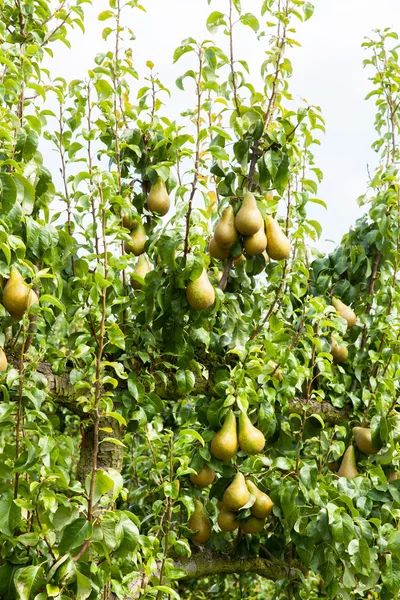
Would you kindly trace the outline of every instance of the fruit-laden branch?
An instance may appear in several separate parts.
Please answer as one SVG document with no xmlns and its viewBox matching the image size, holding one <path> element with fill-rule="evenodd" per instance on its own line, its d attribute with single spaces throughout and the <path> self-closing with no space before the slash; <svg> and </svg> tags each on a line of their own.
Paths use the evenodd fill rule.
<svg viewBox="0 0 400 600">
<path fill-rule="evenodd" d="M 292 562 L 289 574 L 289 568 L 286 563 L 276 560 L 267 560 L 258 556 L 254 556 L 243 559 L 233 553 L 222 553 L 212 549 L 195 547 L 192 551 L 192 556 L 189 558 L 183 558 L 175 559 L 173 563 L 174 568 L 178 569 L 182 572 L 178 579 L 199 579 L 204 577 L 208 577 L 220 574 L 230 574 L 253 573 L 270 580 L 274 581 L 286 578 L 290 576 L 292 580 L 297 578 L 301 565 Z M 124 600 L 132 600 L 139 597 L 142 591 L 152 579 L 157 578 L 159 573 L 159 568 L 150 575 L 145 576 L 141 573 L 130 582 L 129 586 L 131 593 Z"/>
</svg>

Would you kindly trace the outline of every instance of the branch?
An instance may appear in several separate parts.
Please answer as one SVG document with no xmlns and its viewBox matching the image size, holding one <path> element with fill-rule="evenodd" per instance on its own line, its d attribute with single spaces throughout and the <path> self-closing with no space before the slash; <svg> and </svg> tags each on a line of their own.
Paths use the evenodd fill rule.
<svg viewBox="0 0 400 600">
<path fill-rule="evenodd" d="M 350 413 L 347 408 L 337 409 L 328 402 L 302 398 L 295 398 L 288 403 L 288 412 L 296 414 L 310 416 L 313 414 L 317 414 L 322 417 L 326 425 L 333 426 L 342 423 L 350 418 Z"/>
</svg>

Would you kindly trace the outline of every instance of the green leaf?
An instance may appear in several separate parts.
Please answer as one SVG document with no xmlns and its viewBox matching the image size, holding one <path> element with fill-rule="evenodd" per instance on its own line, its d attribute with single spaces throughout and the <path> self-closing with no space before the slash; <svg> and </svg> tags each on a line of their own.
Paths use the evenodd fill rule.
<svg viewBox="0 0 400 600">
<path fill-rule="evenodd" d="M 399 558 L 400 558 L 400 531 L 395 531 L 389 536 L 388 543 L 388 550 L 390 550 L 393 554 Z"/>
<path fill-rule="evenodd" d="M 171 596 L 177 600 L 181 600 L 179 595 L 176 591 L 169 587 L 164 585 L 159 585 L 161 586 L 153 586 L 152 589 L 153 590 L 162 592 Z"/>
<path fill-rule="evenodd" d="M 359 541 L 359 548 L 360 558 L 363 564 L 367 567 L 371 566 L 370 565 L 371 560 L 369 547 L 367 541 L 363 538 L 362 537 Z"/>
<path fill-rule="evenodd" d="M 240 20 L 243 24 L 248 26 L 252 28 L 254 32 L 258 31 L 260 26 L 259 23 L 258 19 L 251 13 L 246 13 L 240 17 Z"/>
<path fill-rule="evenodd" d="M 93 586 L 92 581 L 80 572 L 81 571 L 76 570 L 76 579 L 77 587 L 76 600 L 85 600 L 91 595 Z"/>
<path fill-rule="evenodd" d="M 9 537 L 12 536 L 15 529 L 19 524 L 21 519 L 21 511 L 13 499 L 9 498 L 0 501 L 0 532 Z"/>
<path fill-rule="evenodd" d="M 15 573 L 14 580 L 15 587 L 18 595 L 18 600 L 32 600 L 36 591 L 44 584 L 44 571 L 42 567 L 30 565 L 24 568 L 20 569 Z"/>
<path fill-rule="evenodd" d="M 113 11 L 109 10 L 105 10 L 98 15 L 98 20 L 101 21 L 105 21 L 109 19 L 114 17 L 114 15 Z"/>
<path fill-rule="evenodd" d="M 195 377 L 192 372 L 188 370 L 183 370 L 181 369 L 177 371 L 175 376 L 176 378 L 178 390 L 180 394 L 189 394 L 193 389 L 195 385 Z"/>
<path fill-rule="evenodd" d="M 278 171 L 274 179 L 274 184 L 276 189 L 278 193 L 282 196 L 288 184 L 289 176 L 289 160 L 287 155 L 284 155 L 283 159 L 279 166 Z"/>
<path fill-rule="evenodd" d="M 210 14 L 210 15 L 207 20 L 206 24 L 207 28 L 210 33 L 216 33 L 218 29 L 218 27 L 222 25 L 226 26 L 225 15 L 219 11 L 215 11 Z"/>
<path fill-rule="evenodd" d="M 43 303 L 47 303 L 57 307 L 60 310 L 65 313 L 66 309 L 63 303 L 56 297 L 52 295 L 48 294 L 45 294 L 40 297 L 40 302 Z"/>
<path fill-rule="evenodd" d="M 202 445 L 203 446 L 205 446 L 205 443 L 203 437 L 196 431 L 192 429 L 184 429 L 179 431 L 179 435 L 187 435 L 194 438 L 199 441 Z"/>
<path fill-rule="evenodd" d="M 97 504 L 101 497 L 109 493 L 113 489 L 114 485 L 113 479 L 103 470 L 99 469 L 96 473 L 95 478 L 95 482 L 93 500 L 93 505 Z M 91 480 L 91 475 L 87 475 L 85 485 L 87 493 L 89 495 Z"/>
<path fill-rule="evenodd" d="M 108 338 L 111 344 L 112 344 L 123 350 L 125 349 L 125 337 L 122 331 L 119 326 L 115 323 L 114 323 L 107 327 Z"/>
<path fill-rule="evenodd" d="M 86 519 L 78 518 L 64 529 L 59 546 L 59 553 L 64 554 L 73 549 L 80 547 L 85 541 L 91 537 L 92 533 L 92 525 Z"/>
<path fill-rule="evenodd" d="M 12 176 L 6 173 L 0 172 L 0 204 L 3 211 L 8 212 L 10 211 L 16 201 L 17 197 L 17 186 Z"/>
<path fill-rule="evenodd" d="M 304 20 L 307 20 L 311 18 L 314 12 L 314 5 L 309 2 L 305 2 L 304 6 L 303 4 Z"/>
</svg>

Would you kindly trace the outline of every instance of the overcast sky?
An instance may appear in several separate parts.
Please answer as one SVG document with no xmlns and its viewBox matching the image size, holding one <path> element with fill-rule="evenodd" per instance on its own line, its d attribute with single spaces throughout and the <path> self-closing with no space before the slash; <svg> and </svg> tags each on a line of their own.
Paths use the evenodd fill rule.
<svg viewBox="0 0 400 600">
<path fill-rule="evenodd" d="M 325 177 L 318 194 L 328 205 L 328 211 L 314 205 L 308 212 L 322 223 L 323 233 L 318 247 L 324 250 L 333 249 L 332 239 L 336 245 L 342 236 L 361 213 L 355 199 L 365 191 L 367 178 L 367 163 L 372 171 L 377 162 L 377 157 L 370 147 L 373 140 L 374 100 L 363 101 L 370 88 L 368 78 L 372 72 L 362 69 L 362 61 L 367 53 L 360 47 L 364 37 L 370 35 L 373 29 L 389 26 L 400 28 L 400 0 L 315 0 L 315 14 L 306 24 L 297 23 L 297 38 L 303 47 L 292 49 L 289 55 L 293 63 L 294 73 L 291 82 L 292 94 L 322 107 L 328 130 L 316 152 L 316 165 L 323 170 Z M 143 73 L 146 59 L 154 62 L 164 84 L 174 92 L 169 109 L 173 118 L 178 118 L 180 111 L 192 104 L 192 96 L 187 96 L 175 88 L 175 79 L 188 68 L 192 68 L 189 55 L 176 64 L 172 65 L 172 54 L 182 39 L 191 35 L 200 41 L 210 37 L 204 24 L 211 10 L 226 11 L 228 0 L 213 0 L 209 7 L 206 0 L 143 0 L 147 13 L 136 10 L 125 10 L 124 21 L 136 32 L 137 40 L 133 46 L 136 68 Z M 84 78 L 88 69 L 92 67 L 94 54 L 109 49 L 101 37 L 101 32 L 106 23 L 97 22 L 97 14 L 108 7 L 108 0 L 93 0 L 94 7 L 86 8 L 86 35 L 77 31 L 71 36 L 72 50 L 58 43 L 54 60 L 66 80 Z M 253 32 L 240 25 L 236 35 L 236 58 L 246 58 L 252 66 L 260 64 L 264 58 L 262 46 L 255 43 Z M 243 10 L 250 11 L 261 4 L 261 0 L 242 0 Z M 219 41 L 226 44 L 227 38 L 223 35 Z"/>
</svg>

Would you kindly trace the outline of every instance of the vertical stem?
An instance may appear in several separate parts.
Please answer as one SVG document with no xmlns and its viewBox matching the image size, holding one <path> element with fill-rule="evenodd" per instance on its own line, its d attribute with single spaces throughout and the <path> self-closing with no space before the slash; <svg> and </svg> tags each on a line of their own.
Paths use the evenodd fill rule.
<svg viewBox="0 0 400 600">
<path fill-rule="evenodd" d="M 19 360 L 19 383 L 18 404 L 17 408 L 16 429 L 16 440 L 15 461 L 17 461 L 19 457 L 20 449 L 20 437 L 22 425 L 22 406 L 23 384 L 23 378 L 24 364 L 23 364 L 25 349 L 25 328 L 23 324 L 23 336 L 20 353 Z M 14 496 L 15 500 L 18 496 L 19 478 L 19 473 L 15 473 L 14 490 Z"/>
<path fill-rule="evenodd" d="M 98 236 L 97 231 L 97 224 L 96 213 L 95 198 L 93 192 L 93 165 L 91 147 L 91 141 L 90 137 L 92 128 L 92 117 L 91 94 L 91 90 L 90 83 L 88 83 L 87 88 L 87 118 L 88 140 L 87 150 L 88 156 L 88 162 L 90 178 L 91 192 L 91 210 L 96 253 L 97 263 L 99 263 L 100 259 L 100 253 Z"/>
<path fill-rule="evenodd" d="M 60 102 L 59 119 L 59 146 L 61 162 L 61 170 L 64 189 L 64 193 L 67 204 L 67 224 L 68 234 L 72 237 L 71 214 L 71 201 L 68 188 L 67 177 L 65 154 L 65 150 L 63 140 L 64 131 L 63 124 L 63 102 Z M 72 271 L 74 276 L 76 275 L 74 262 L 74 258 L 72 255 L 71 259 L 72 267 Z"/>
<path fill-rule="evenodd" d="M 240 115 L 240 108 L 238 100 L 237 91 L 236 75 L 234 67 L 234 60 L 233 37 L 233 1 L 229 0 L 229 26 L 230 48 L 230 62 L 232 82 L 234 102 L 236 111 L 239 117 Z"/>
</svg>

